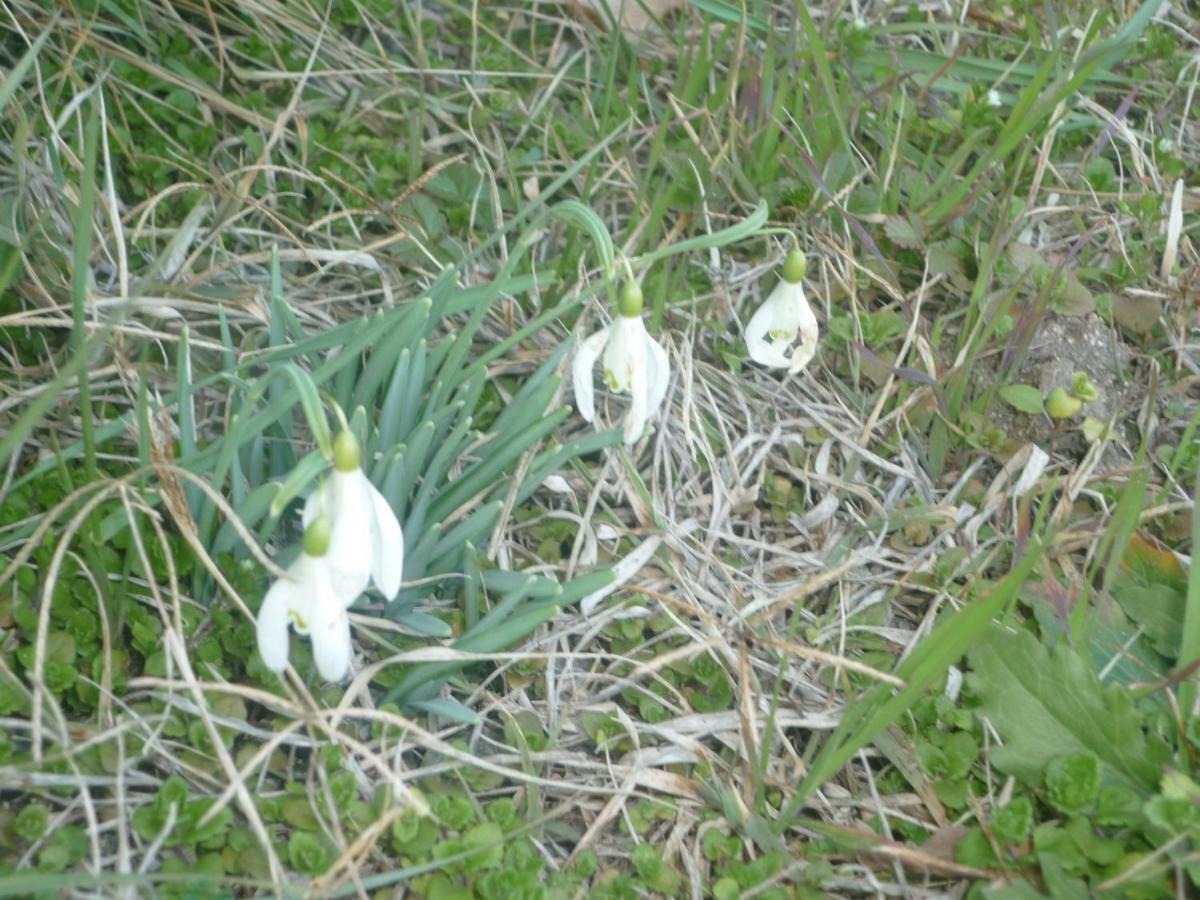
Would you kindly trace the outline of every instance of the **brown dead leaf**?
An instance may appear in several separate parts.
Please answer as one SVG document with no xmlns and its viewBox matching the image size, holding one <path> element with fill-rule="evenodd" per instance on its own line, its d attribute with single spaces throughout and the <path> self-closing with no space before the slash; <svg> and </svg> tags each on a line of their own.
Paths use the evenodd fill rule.
<svg viewBox="0 0 1200 900">
<path fill-rule="evenodd" d="M 969 830 L 965 825 L 957 824 L 949 824 L 935 829 L 922 845 L 922 849 L 933 858 L 951 861 L 955 859 L 955 851 L 958 845 L 965 837 Z"/>
<path fill-rule="evenodd" d="M 1128 330 L 1140 335 L 1149 334 L 1158 322 L 1163 312 L 1163 304 L 1159 297 L 1151 294 L 1133 294 L 1123 293 L 1114 296 L 1112 302 L 1112 314 L 1117 323 Z"/>
<path fill-rule="evenodd" d="M 684 5 L 684 0 L 573 0 L 570 4 L 576 13 L 593 24 L 606 27 L 610 21 L 617 20 L 626 33 L 640 34 L 653 25 L 656 19 L 660 20 L 668 14 Z"/>
<path fill-rule="evenodd" d="M 1147 531 L 1140 529 L 1132 534 L 1121 561 L 1122 567 L 1127 571 L 1133 572 L 1150 581 L 1169 581 L 1185 584 L 1189 574 L 1174 552 L 1169 548 L 1162 544 Z"/>
</svg>

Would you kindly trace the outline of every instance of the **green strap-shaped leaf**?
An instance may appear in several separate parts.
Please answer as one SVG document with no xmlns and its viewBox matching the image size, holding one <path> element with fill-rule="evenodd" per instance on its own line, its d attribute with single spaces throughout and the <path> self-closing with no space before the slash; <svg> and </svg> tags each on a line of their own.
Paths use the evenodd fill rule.
<svg viewBox="0 0 1200 900">
<path fill-rule="evenodd" d="M 285 480 L 278 486 L 269 508 L 269 512 L 272 517 L 278 517 L 288 505 L 305 491 L 308 487 L 328 466 L 328 462 L 319 451 L 313 450 L 301 458 Z M 239 515 L 245 516 L 244 510 L 238 509 Z"/>
</svg>

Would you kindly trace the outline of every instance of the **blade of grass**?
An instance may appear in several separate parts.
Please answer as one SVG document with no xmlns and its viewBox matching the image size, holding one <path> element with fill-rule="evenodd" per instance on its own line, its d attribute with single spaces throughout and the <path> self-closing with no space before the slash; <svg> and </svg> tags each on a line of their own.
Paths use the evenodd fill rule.
<svg viewBox="0 0 1200 900">
<path fill-rule="evenodd" d="M 853 153 L 853 145 L 841 111 L 843 103 L 836 90 L 824 43 L 819 32 L 816 28 L 807 7 L 807 0 L 796 0 L 795 6 L 803 28 L 809 42 L 809 51 L 826 99 L 826 107 L 835 120 L 843 143 L 843 149 L 848 153 Z"/>
<path fill-rule="evenodd" d="M 99 143 L 100 105 L 92 99 L 84 131 L 84 156 L 80 179 L 80 195 L 74 223 L 72 289 L 71 297 L 72 315 L 72 332 L 70 346 L 77 354 L 85 344 L 85 333 L 87 325 L 87 294 L 92 272 L 90 263 L 96 188 L 95 175 Z M 85 469 L 91 481 L 98 477 L 97 448 L 89 369 L 85 365 L 78 372 L 79 401 Z"/>
<path fill-rule="evenodd" d="M 1183 626 L 1177 665 L 1182 672 L 1200 657 L 1200 566 L 1193 562 L 1189 569 Z M 1194 681 L 1189 679 L 1181 687 L 1180 707 L 1185 716 L 1191 716 L 1195 707 L 1197 689 Z M 1200 546 L 1200 515 L 1192 514 L 1192 554 L 1197 553 Z M 1198 508 L 1195 501 L 1200 501 L 1200 465 L 1198 465 L 1196 481 L 1194 487 L 1194 500 L 1193 509 Z"/>
<path fill-rule="evenodd" d="M 49 36 L 54 33 L 54 26 L 57 21 L 58 17 L 57 11 L 52 19 L 12 69 L 8 71 L 0 82 L 0 112 L 5 108 L 25 78 Z"/>
<path fill-rule="evenodd" d="M 747 12 L 745 2 L 737 5 L 719 0 L 688 0 L 689 4 L 700 11 L 709 15 L 714 19 L 732 25 L 744 24 L 753 29 L 760 32 L 767 32 L 769 27 L 766 21 Z"/>
</svg>

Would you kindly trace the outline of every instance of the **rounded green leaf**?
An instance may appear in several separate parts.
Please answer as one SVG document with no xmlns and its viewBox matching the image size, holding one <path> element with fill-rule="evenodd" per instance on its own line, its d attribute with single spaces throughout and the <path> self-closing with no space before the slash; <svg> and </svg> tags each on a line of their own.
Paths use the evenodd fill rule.
<svg viewBox="0 0 1200 900">
<path fill-rule="evenodd" d="M 1011 384 L 1000 388 L 999 392 L 1001 397 L 1010 405 L 1019 411 L 1031 415 L 1037 415 L 1042 411 L 1044 399 L 1041 391 L 1031 385 L 1021 384 Z"/>
</svg>

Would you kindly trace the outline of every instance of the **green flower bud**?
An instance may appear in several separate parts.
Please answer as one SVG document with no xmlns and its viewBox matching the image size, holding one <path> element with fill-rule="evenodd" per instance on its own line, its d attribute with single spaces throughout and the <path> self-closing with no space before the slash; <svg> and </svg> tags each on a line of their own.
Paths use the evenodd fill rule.
<svg viewBox="0 0 1200 900">
<path fill-rule="evenodd" d="M 360 450 L 359 441 L 352 431 L 347 429 L 340 432 L 335 440 L 333 449 L 334 467 L 341 472 L 349 472 L 357 470 L 360 466 Z"/>
<path fill-rule="evenodd" d="M 304 552 L 311 557 L 322 557 L 328 552 L 331 540 L 332 524 L 327 516 L 320 514 L 313 520 L 305 531 L 302 540 Z"/>
<path fill-rule="evenodd" d="M 1059 420 L 1069 419 L 1080 412 L 1084 402 L 1077 397 L 1070 396 L 1067 391 L 1060 386 L 1053 390 L 1045 402 L 1045 411 L 1053 418 Z"/>
<path fill-rule="evenodd" d="M 791 284 L 796 284 L 802 281 L 806 273 L 806 259 L 803 253 L 797 249 L 793 249 L 786 258 L 783 267 L 782 276 L 784 280 Z"/>
<path fill-rule="evenodd" d="M 643 308 L 643 293 L 639 285 L 633 279 L 624 283 L 619 294 L 617 306 L 620 315 L 627 318 L 634 318 L 641 315 Z"/>
</svg>

